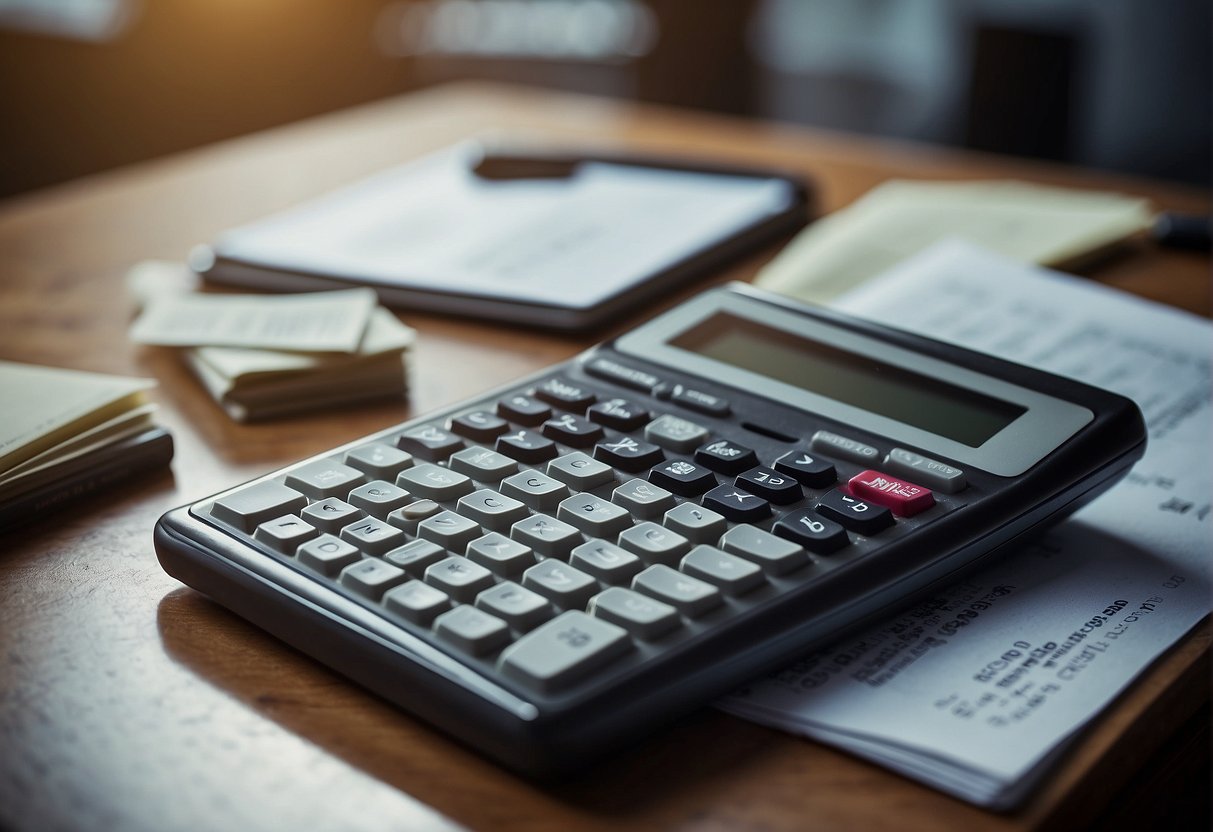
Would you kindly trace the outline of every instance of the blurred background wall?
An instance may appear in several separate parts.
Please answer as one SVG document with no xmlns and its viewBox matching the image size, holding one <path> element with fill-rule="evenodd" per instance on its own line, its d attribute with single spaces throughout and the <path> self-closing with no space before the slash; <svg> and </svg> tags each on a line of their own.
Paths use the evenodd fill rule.
<svg viewBox="0 0 1213 832">
<path fill-rule="evenodd" d="M 480 77 L 1058 160 L 1206 185 L 1210 184 L 1212 17 L 1206 0 L 569 0 L 0 0 L 0 195 L 7 195 L 444 81 Z"/>
</svg>

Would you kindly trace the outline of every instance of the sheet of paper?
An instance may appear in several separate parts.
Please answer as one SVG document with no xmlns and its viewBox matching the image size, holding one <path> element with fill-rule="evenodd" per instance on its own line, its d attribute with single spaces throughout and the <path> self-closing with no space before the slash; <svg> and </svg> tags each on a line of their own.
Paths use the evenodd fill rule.
<svg viewBox="0 0 1213 832">
<path fill-rule="evenodd" d="M 848 311 L 1122 392 L 1141 405 L 1149 428 L 1149 450 L 1127 479 L 1037 543 L 883 624 L 804 660 L 722 702 L 731 711 L 841 746 L 972 802 L 1003 808 L 1019 802 L 1071 739 L 1149 665 L 1210 611 L 1210 582 L 1213 422 L 1210 363 L 1213 329 L 1208 321 L 1087 282 L 1012 261 L 956 240 L 933 247 L 837 303 Z"/>
<path fill-rule="evenodd" d="M 1048 265 L 1063 265 L 1111 245 L 1147 228 L 1153 216 L 1147 201 L 1112 193 L 1070 190 L 1012 181 L 974 182 L 923 182 L 894 180 L 880 185 L 851 205 L 806 228 L 756 277 L 756 285 L 804 300 L 823 303 L 853 288 L 945 237 L 957 236 L 1016 259 Z"/>
<path fill-rule="evenodd" d="M 153 380 L 116 376 L 0 361 L 0 472 L 6 471 L 82 431 L 101 423 L 138 404 L 141 393 L 155 385 Z"/>
<path fill-rule="evenodd" d="M 274 296 L 159 293 L 150 298 L 143 312 L 131 327 L 130 336 L 137 343 L 170 346 L 224 346 L 295 351 L 351 353 L 357 351 L 377 301 L 375 293 L 367 288 Z"/>
</svg>

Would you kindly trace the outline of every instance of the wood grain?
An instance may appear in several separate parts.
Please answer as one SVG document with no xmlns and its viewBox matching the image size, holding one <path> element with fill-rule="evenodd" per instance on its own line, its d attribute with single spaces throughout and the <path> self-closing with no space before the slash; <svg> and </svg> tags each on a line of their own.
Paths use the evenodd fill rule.
<svg viewBox="0 0 1213 832">
<path fill-rule="evenodd" d="M 814 177 L 824 211 L 840 207 L 891 175 L 938 179 L 1012 176 L 1046 183 L 1120 189 L 1177 210 L 1208 211 L 1208 194 L 1092 172 L 575 97 L 467 84 L 357 109 L 58 187 L 0 204 L 0 358 L 155 377 L 162 418 L 178 442 L 174 468 L 0 535 L 0 825 L 23 829 L 444 829 L 462 826 L 483 829 L 1024 829 L 1090 822 L 1176 726 L 1208 699 L 1208 629 L 1202 626 L 1131 689 L 1083 740 L 1041 794 L 1022 812 L 1004 817 L 982 812 L 840 753 L 705 710 L 569 784 L 542 788 L 502 771 L 167 578 L 155 561 L 150 532 L 160 512 L 567 357 L 594 341 L 406 312 L 401 316 L 419 330 L 410 401 L 246 426 L 228 421 L 170 351 L 135 348 L 124 335 L 135 306 L 122 289 L 124 271 L 144 258 L 176 259 L 222 230 L 460 139 L 492 131 L 543 141 L 614 146 L 781 165 Z M 1140 247 L 1089 270 L 1091 278 L 1207 315 L 1210 309 L 1208 257 Z M 774 247 L 698 284 L 747 278 L 774 252 Z M 688 289 L 647 310 L 675 303 Z"/>
</svg>

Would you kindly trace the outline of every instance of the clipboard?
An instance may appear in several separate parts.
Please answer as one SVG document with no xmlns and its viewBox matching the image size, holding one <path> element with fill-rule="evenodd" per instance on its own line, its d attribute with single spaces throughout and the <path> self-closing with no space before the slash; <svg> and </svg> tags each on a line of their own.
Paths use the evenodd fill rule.
<svg viewBox="0 0 1213 832">
<path fill-rule="evenodd" d="M 213 244 L 191 253 L 191 266 L 211 281 L 278 291 L 306 291 L 361 286 L 373 287 L 386 306 L 491 319 L 519 325 L 566 331 L 592 330 L 633 307 L 770 240 L 799 228 L 809 221 L 812 191 L 807 182 L 786 172 L 638 156 L 488 152 L 476 145 L 458 145 L 371 177 L 288 210 L 223 233 Z"/>
</svg>

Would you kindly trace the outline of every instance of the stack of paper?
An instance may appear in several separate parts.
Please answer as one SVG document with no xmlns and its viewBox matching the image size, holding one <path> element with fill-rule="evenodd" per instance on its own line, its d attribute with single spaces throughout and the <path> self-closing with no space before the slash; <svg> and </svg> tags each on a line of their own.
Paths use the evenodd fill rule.
<svg viewBox="0 0 1213 832">
<path fill-rule="evenodd" d="M 175 264 L 142 264 L 132 275 L 132 286 L 145 302 L 144 311 L 131 328 L 131 336 L 137 343 L 182 347 L 184 358 L 213 396 L 233 418 L 243 421 L 284 415 L 310 409 L 403 395 L 407 389 L 404 359 L 416 333 L 378 305 L 374 291 L 366 289 L 269 296 L 202 294 L 165 290 L 169 286 L 180 286 L 183 267 Z"/>
<path fill-rule="evenodd" d="M 924 182 L 892 180 L 879 186 L 846 208 L 821 219 L 797 236 L 756 278 L 757 285 L 811 302 L 826 302 L 945 237 L 958 237 L 1014 259 L 1055 267 L 1070 267 L 1149 228 L 1154 217 L 1147 200 L 1106 192 L 1063 189 L 1013 181 L 971 182 Z"/>
<path fill-rule="evenodd" d="M 130 475 L 167 464 L 173 453 L 171 436 L 152 421 L 155 405 L 146 401 L 143 392 L 155 384 L 151 381 L 0 361 L 0 530 L 37 516 L 41 511 Z"/>
</svg>

